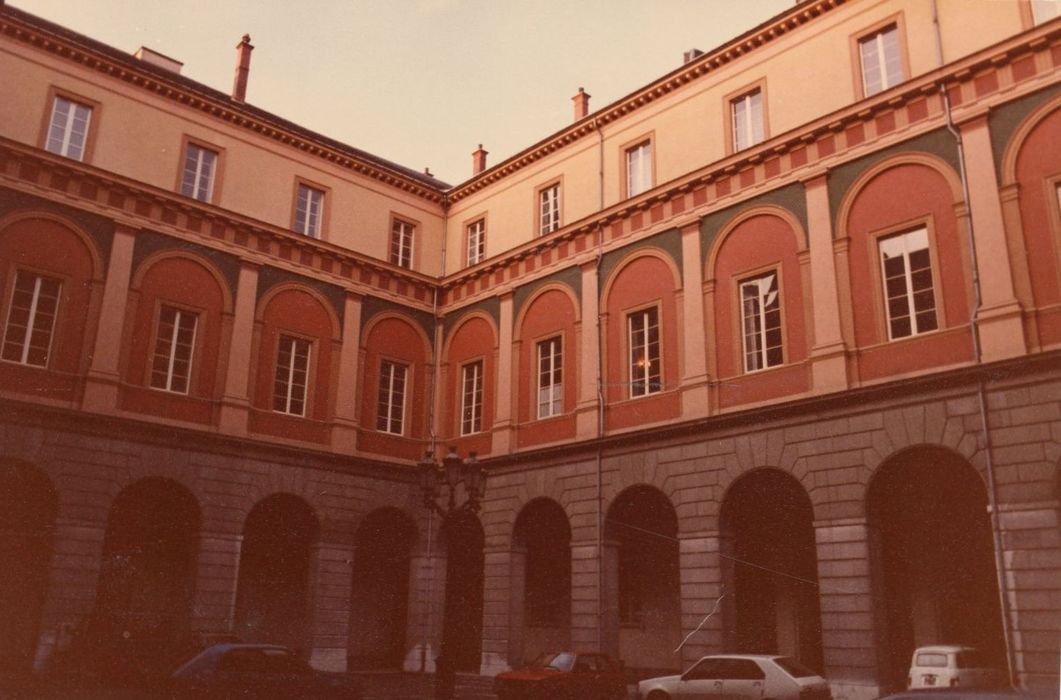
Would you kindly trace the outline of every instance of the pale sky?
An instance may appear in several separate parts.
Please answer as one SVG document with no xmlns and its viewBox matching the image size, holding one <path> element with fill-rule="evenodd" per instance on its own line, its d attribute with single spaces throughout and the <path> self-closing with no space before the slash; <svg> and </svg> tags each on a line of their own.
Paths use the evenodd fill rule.
<svg viewBox="0 0 1061 700">
<path fill-rule="evenodd" d="M 238 41 L 247 32 L 255 45 L 246 101 L 332 138 L 420 171 L 429 166 L 434 175 L 453 185 L 471 176 L 471 153 L 482 142 L 491 166 L 572 122 L 572 97 L 581 85 L 591 96 L 592 112 L 679 66 L 686 49 L 710 50 L 795 4 L 790 0 L 314 0 L 6 0 L 10 4 L 130 53 L 144 45 L 184 63 L 182 75 L 227 93 L 231 90 Z"/>
</svg>

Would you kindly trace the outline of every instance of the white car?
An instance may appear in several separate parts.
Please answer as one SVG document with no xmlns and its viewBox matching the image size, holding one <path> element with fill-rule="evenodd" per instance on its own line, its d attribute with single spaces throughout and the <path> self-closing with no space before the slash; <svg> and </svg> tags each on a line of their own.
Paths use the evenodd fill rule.
<svg viewBox="0 0 1061 700">
<path fill-rule="evenodd" d="M 700 700 L 831 700 L 831 691 L 826 680 L 791 657 L 768 655 L 725 655 L 705 656 L 681 675 L 668 676 L 644 680 L 638 684 L 639 700 L 695 699 Z"/>
<path fill-rule="evenodd" d="M 981 651 L 971 647 L 951 645 L 934 645 L 917 648 L 913 654 L 908 679 L 908 689 L 933 688 L 995 688 L 1006 685 L 1006 674 L 991 663 Z"/>
</svg>

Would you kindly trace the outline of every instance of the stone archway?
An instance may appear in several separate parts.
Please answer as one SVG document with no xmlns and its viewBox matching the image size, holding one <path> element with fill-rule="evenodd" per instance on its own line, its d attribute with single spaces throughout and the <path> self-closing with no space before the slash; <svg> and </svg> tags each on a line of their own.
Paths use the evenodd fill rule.
<svg viewBox="0 0 1061 700">
<path fill-rule="evenodd" d="M 401 669 L 406 648 L 410 566 L 410 555 L 417 536 L 415 524 L 408 515 L 395 508 L 380 508 L 367 515 L 356 532 L 348 645 L 348 669 Z"/>
<path fill-rule="evenodd" d="M 605 526 L 604 594 L 602 602 L 607 619 L 604 649 L 617 653 L 629 667 L 643 669 L 676 669 L 680 662 L 673 652 L 681 641 L 680 571 L 677 515 L 669 499 L 660 490 L 640 484 L 623 491 L 608 509 Z"/>
<path fill-rule="evenodd" d="M 442 536 L 447 552 L 445 596 L 441 652 L 451 658 L 457 671 L 478 672 L 481 667 L 484 576 L 484 532 L 481 524 L 476 516 L 465 512 L 448 517 L 443 527 Z"/>
<path fill-rule="evenodd" d="M 867 513 L 874 539 L 873 574 L 882 593 L 878 605 L 882 646 L 882 687 L 899 687 L 905 682 L 913 650 L 918 646 L 941 643 L 970 645 L 982 649 L 999 668 L 1006 668 L 1005 646 L 985 485 L 973 467 L 961 457 L 942 448 L 924 447 L 906 451 L 892 458 L 877 470 L 867 494 Z"/>
<path fill-rule="evenodd" d="M 728 598 L 723 617 L 725 648 L 748 653 L 777 653 L 795 657 L 811 668 L 823 671 L 823 659 L 820 606 L 817 582 L 817 561 L 812 504 L 806 492 L 794 477 L 777 469 L 759 469 L 740 477 L 727 492 L 722 504 L 720 522 L 722 533 L 722 570 Z"/>
<path fill-rule="evenodd" d="M 0 620 L 4 621 L 5 632 L 0 636 L 0 675 L 28 673 L 32 668 L 47 577 L 48 563 L 52 547 L 52 537 L 57 507 L 56 494 L 48 478 L 36 468 L 16 463 L 0 463 Z"/>
<path fill-rule="evenodd" d="M 519 565 L 513 567 L 512 589 L 517 618 L 521 624 L 513 626 L 509 641 L 515 657 L 509 662 L 517 665 L 534 657 L 542 651 L 570 648 L 571 637 L 571 532 L 567 516 L 561 505 L 549 499 L 539 497 L 526 505 L 517 516 L 513 532 L 513 556 Z"/>
<path fill-rule="evenodd" d="M 274 494 L 257 503 L 248 515 L 245 523 L 237 589 L 234 632 L 244 640 L 282 644 L 305 651 L 310 600 L 309 584 L 312 549 L 318 538 L 319 523 L 311 507 L 299 497 L 288 494 Z"/>
</svg>

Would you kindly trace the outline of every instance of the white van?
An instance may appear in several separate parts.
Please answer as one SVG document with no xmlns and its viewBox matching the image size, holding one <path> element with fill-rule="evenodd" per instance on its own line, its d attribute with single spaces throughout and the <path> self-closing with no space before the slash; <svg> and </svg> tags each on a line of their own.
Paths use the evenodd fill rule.
<svg viewBox="0 0 1061 700">
<path fill-rule="evenodd" d="M 1007 685 L 1005 672 L 991 665 L 984 653 L 972 647 L 949 645 L 934 645 L 917 648 L 913 655 L 908 680 L 908 689 L 929 688 L 995 688 Z"/>
</svg>

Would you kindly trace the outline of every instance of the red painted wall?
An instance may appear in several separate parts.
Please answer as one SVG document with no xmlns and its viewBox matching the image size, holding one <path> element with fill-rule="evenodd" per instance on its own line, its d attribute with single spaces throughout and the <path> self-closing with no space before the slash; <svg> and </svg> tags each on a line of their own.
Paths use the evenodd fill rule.
<svg viewBox="0 0 1061 700">
<path fill-rule="evenodd" d="M 847 222 L 847 232 L 850 238 L 849 256 L 852 308 L 856 345 L 859 350 L 859 372 L 862 379 L 874 379 L 973 359 L 968 329 L 970 285 L 965 276 L 966 264 L 960 247 L 958 223 L 953 209 L 954 195 L 942 174 L 930 167 L 918 164 L 902 164 L 882 172 L 866 185 L 853 202 Z M 934 289 L 940 329 L 965 327 L 959 340 L 939 331 L 888 342 L 876 240 L 871 236 L 872 232 L 911 222 L 912 230 L 925 215 L 930 217 L 935 230 L 934 271 L 939 288 Z"/>
<path fill-rule="evenodd" d="M 462 323 L 455 331 L 449 344 L 446 359 L 447 366 L 444 416 L 441 424 L 450 444 L 456 445 L 462 455 L 474 450 L 480 455 L 489 453 L 491 447 L 491 431 L 494 414 L 495 398 L 495 334 L 491 325 L 481 317 L 474 317 Z M 483 364 L 484 377 L 482 431 L 466 437 L 460 437 L 460 410 L 462 395 L 462 365 L 481 357 Z"/>
<path fill-rule="evenodd" d="M 386 318 L 373 326 L 364 340 L 364 370 L 361 390 L 359 449 L 378 454 L 416 460 L 422 457 L 423 440 L 427 437 L 426 411 L 428 398 L 428 379 L 426 369 L 428 362 L 429 350 L 422 335 L 417 332 L 411 322 L 396 318 Z M 381 358 L 408 365 L 404 427 L 404 435 L 398 436 L 376 431 L 378 407 L 379 371 Z"/>
<path fill-rule="evenodd" d="M 805 324 L 805 306 L 799 260 L 799 233 L 780 217 L 760 214 L 742 222 L 723 240 L 715 258 L 715 270 L 709 270 L 707 276 L 716 280 L 714 303 L 715 320 L 714 347 L 708 350 L 717 357 L 720 407 L 730 407 L 746 403 L 762 401 L 808 390 L 807 370 L 799 365 L 807 359 L 807 334 Z M 743 368 L 742 323 L 738 284 L 741 280 L 766 272 L 772 267 L 779 272 L 784 350 L 784 365 L 745 375 Z"/>
<path fill-rule="evenodd" d="M 520 341 L 516 387 L 518 405 L 516 413 L 519 425 L 518 444 L 523 447 L 573 438 L 576 430 L 575 406 L 577 399 L 577 377 L 576 373 L 579 345 L 576 330 L 576 312 L 571 298 L 561 291 L 553 289 L 545 292 L 533 300 L 524 315 L 518 332 Z M 563 399 L 562 415 L 538 420 L 537 415 L 538 366 L 537 342 L 561 335 Z"/>
<path fill-rule="evenodd" d="M 123 409 L 209 424 L 213 419 L 213 401 L 219 394 L 218 378 L 221 338 L 221 321 L 224 308 L 224 297 L 216 279 L 201 263 L 185 258 L 166 258 L 155 263 L 144 273 L 140 286 L 140 292 L 131 329 L 126 329 L 129 357 L 125 373 L 125 381 L 129 386 L 123 390 L 122 405 Z M 192 376 L 187 395 L 151 389 L 149 373 L 160 304 L 170 302 L 199 312 L 192 366 Z"/>
<path fill-rule="evenodd" d="M 1059 265 L 1061 258 L 1061 233 L 1058 229 L 1060 222 L 1052 216 L 1058 206 L 1056 190 L 1045 178 L 1058 175 L 1061 137 L 1061 108 L 1050 114 L 1034 128 L 1021 148 L 1017 161 L 1016 173 L 1019 186 L 1019 198 L 1027 262 L 1039 329 L 1039 345 L 1044 346 L 1061 343 L 1061 292 Z"/>
<path fill-rule="evenodd" d="M 672 269 L 657 257 L 643 256 L 628 263 L 617 274 L 603 306 L 608 315 L 606 338 L 606 395 L 608 406 L 606 417 L 606 428 L 611 430 L 633 427 L 679 417 L 680 411 L 678 356 L 680 343 L 677 326 L 676 285 Z M 657 301 L 660 307 L 662 378 L 663 392 L 633 399 L 629 399 L 627 320 L 626 313 L 648 305 Z"/>
<path fill-rule="evenodd" d="M 5 390 L 22 393 L 49 400 L 71 401 L 77 398 L 79 376 L 86 369 L 92 338 L 87 336 L 92 295 L 93 259 L 85 242 L 72 231 L 61 224 L 47 219 L 24 219 L 10 225 L 0 233 L 0 291 L 3 305 L 0 332 L 5 334 L 16 270 L 21 268 L 60 278 L 62 283 L 47 369 L 0 361 L 0 386 Z"/>
</svg>

